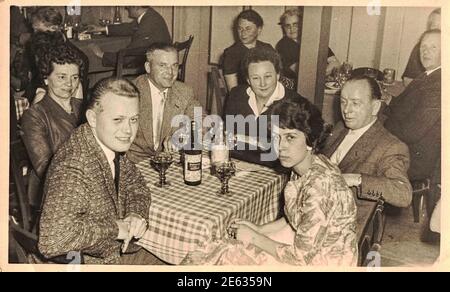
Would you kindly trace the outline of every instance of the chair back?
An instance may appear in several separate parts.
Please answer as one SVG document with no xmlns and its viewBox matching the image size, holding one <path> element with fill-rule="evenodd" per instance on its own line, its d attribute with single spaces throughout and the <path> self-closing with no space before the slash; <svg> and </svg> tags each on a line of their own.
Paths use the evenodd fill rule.
<svg viewBox="0 0 450 292">
<path fill-rule="evenodd" d="M 175 42 L 174 45 L 175 47 L 179 53 L 183 51 L 183 55 L 181 59 L 181 62 L 179 66 L 177 81 L 178 80 L 184 83 L 185 79 L 185 73 L 187 60 L 191 45 L 192 45 L 194 39 L 193 35 L 190 35 L 188 39 L 189 40 L 187 40 L 183 42 Z"/>
<path fill-rule="evenodd" d="M 352 71 L 352 76 L 365 76 L 370 77 L 377 80 L 378 81 L 382 81 L 383 79 L 383 72 L 377 69 L 368 67 L 359 67 L 361 68 L 357 68 Z"/>
<path fill-rule="evenodd" d="M 144 64 L 146 60 L 146 56 L 145 55 L 148 48 L 146 45 L 145 47 L 127 48 L 121 49 L 118 53 L 117 57 L 115 75 L 117 78 L 128 77 L 135 77 L 144 73 L 145 71 Z"/>
<path fill-rule="evenodd" d="M 17 218 L 20 223 L 22 228 L 27 231 L 31 231 L 33 222 L 31 207 L 27 190 L 27 181 L 28 169 L 31 169 L 31 163 L 29 162 L 27 153 L 25 147 L 20 139 L 10 142 L 10 168 L 12 181 L 15 188 L 14 190 L 19 208 L 20 214 L 20 218 Z M 27 171 L 24 172 L 25 168 Z"/>
<path fill-rule="evenodd" d="M 216 67 L 212 67 L 208 75 L 208 91 L 207 106 L 207 110 L 210 114 L 214 114 L 222 116 L 227 94 L 227 90 L 224 79 L 223 75 L 220 70 Z"/>
</svg>

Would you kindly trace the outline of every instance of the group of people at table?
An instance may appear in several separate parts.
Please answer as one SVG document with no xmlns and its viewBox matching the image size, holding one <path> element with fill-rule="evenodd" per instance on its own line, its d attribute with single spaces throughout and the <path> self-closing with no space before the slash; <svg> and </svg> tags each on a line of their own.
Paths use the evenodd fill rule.
<svg viewBox="0 0 450 292">
<path fill-rule="evenodd" d="M 356 265 L 358 254 L 356 228 L 356 198 L 354 190 L 364 198 L 383 201 L 392 206 L 401 208 L 410 205 L 414 185 L 431 178 L 436 186 L 440 163 L 440 104 L 441 98 L 440 31 L 436 29 L 425 31 L 419 42 L 419 57 L 423 70 L 389 106 L 382 106 L 380 86 L 373 78 L 355 75 L 342 86 L 340 101 L 343 121 L 331 128 L 325 126 L 319 109 L 306 99 L 279 82 L 284 72 L 295 68 L 285 65 L 287 57 L 280 54 L 269 45 L 256 40 L 262 28 L 262 19 L 254 10 L 245 10 L 237 17 L 239 40 L 224 52 L 224 75 L 230 91 L 224 110 L 225 116 L 252 115 L 258 123 L 262 117 L 278 117 L 279 123 L 269 130 L 273 144 L 277 144 L 278 160 L 269 162 L 261 161 L 262 150 L 231 150 L 232 157 L 291 171 L 291 178 L 284 190 L 285 203 L 283 217 L 269 224 L 258 226 L 243 219 L 236 219 L 230 227 L 236 229 L 235 238 L 224 238 L 207 244 L 197 251 L 189 253 L 182 264 L 207 264 L 260 265 L 269 264 L 310 265 Z M 153 41 L 146 52 L 145 73 L 132 81 L 111 77 L 99 81 L 91 90 L 84 109 L 81 100 L 74 97 L 86 77 L 83 69 L 86 65 L 81 54 L 62 38 L 60 42 L 41 48 L 35 59 L 42 95 L 24 114 L 21 123 L 23 131 L 22 137 L 31 161 L 37 187 L 31 202 L 39 212 L 39 250 L 47 259 L 75 251 L 82 252 L 86 264 L 162 264 L 158 258 L 134 244 L 146 232 L 151 193 L 136 165 L 164 147 L 176 129 L 171 127 L 172 118 L 181 114 L 194 118 L 194 107 L 201 107 L 191 87 L 176 80 L 178 71 L 178 52 L 170 42 Z M 283 53 L 290 42 L 297 44 L 295 28 L 298 23 L 298 13 L 289 10 L 280 18 L 286 34 L 277 47 Z M 124 26 L 142 25 L 147 16 L 156 12 L 150 7 L 137 7 L 134 24 L 120 24 Z M 51 26 L 49 20 L 38 16 L 52 14 L 52 7 L 36 13 L 35 21 L 46 30 Z M 108 26 L 109 33 L 120 29 Z M 288 53 L 298 55 L 298 50 Z M 299 60 L 290 60 L 291 65 Z M 99 57 L 107 56 L 98 52 Z M 253 135 L 247 131 L 243 135 Z"/>
</svg>

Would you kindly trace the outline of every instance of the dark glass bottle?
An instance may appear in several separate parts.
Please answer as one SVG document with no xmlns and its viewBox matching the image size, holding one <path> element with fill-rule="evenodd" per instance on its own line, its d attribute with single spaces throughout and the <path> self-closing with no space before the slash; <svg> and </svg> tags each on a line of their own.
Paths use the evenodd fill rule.
<svg viewBox="0 0 450 292">
<path fill-rule="evenodd" d="M 183 166 L 184 180 L 185 184 L 192 186 L 196 186 L 201 184 L 202 178 L 202 150 L 200 149 L 196 150 L 195 143 L 195 138 L 197 133 L 196 124 L 193 120 L 191 123 L 190 146 L 187 150 L 184 150 L 184 161 Z"/>
<path fill-rule="evenodd" d="M 113 20 L 113 24 L 121 24 L 121 17 L 120 10 L 120 6 L 116 6 L 115 9 L 114 17 Z"/>
</svg>

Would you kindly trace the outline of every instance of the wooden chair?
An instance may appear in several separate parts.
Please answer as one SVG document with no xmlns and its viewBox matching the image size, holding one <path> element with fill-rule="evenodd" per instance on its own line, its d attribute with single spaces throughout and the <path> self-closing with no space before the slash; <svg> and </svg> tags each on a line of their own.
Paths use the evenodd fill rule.
<svg viewBox="0 0 450 292">
<path fill-rule="evenodd" d="M 372 253 L 376 252 L 379 254 L 383 237 L 385 224 L 385 217 L 383 213 L 384 209 L 384 200 L 379 200 L 376 206 L 373 210 L 369 217 L 369 219 L 364 227 L 360 237 L 358 240 L 358 247 L 359 251 L 358 262 L 358 266 L 369 266 L 369 263 L 374 260 Z"/>
<path fill-rule="evenodd" d="M 116 65 L 115 75 L 117 78 L 128 77 L 136 77 L 141 74 L 145 73 L 144 64 L 146 60 L 146 56 L 145 56 L 148 46 L 143 47 L 129 48 L 125 48 L 119 51 L 118 53 Z M 192 44 L 194 36 L 193 38 L 192 34 L 187 41 L 181 42 L 176 42 L 173 44 L 179 53 L 184 52 L 179 66 L 177 80 L 184 82 L 185 78 L 185 74 L 186 64 L 190 48 Z"/>
<path fill-rule="evenodd" d="M 225 83 L 224 77 L 220 71 L 217 67 L 212 67 L 210 72 L 208 74 L 208 88 L 207 109 L 208 113 L 218 115 L 222 117 L 225 103 L 227 94 L 227 89 Z"/>
<path fill-rule="evenodd" d="M 372 73 L 374 78 L 376 74 L 376 80 L 381 81 L 383 80 L 383 72 L 377 69 L 368 67 L 359 67 L 361 68 L 357 68 L 352 71 L 352 76 L 366 76 L 371 77 Z"/>
<path fill-rule="evenodd" d="M 9 214 L 9 233 L 11 237 L 11 247 L 14 251 L 18 259 L 19 263 L 47 263 L 64 264 L 71 263 L 72 258 L 67 259 L 66 255 L 61 256 L 50 259 L 46 259 L 38 250 L 38 220 L 41 213 L 33 210 L 29 200 L 27 181 L 31 168 L 31 164 L 28 158 L 25 147 L 20 139 L 10 142 L 10 171 L 12 179 L 13 190 L 9 190 L 15 194 L 19 207 L 19 214 Z M 83 258 L 80 253 L 80 264 Z"/>
<path fill-rule="evenodd" d="M 178 52 L 184 51 L 183 53 L 183 57 L 181 58 L 181 62 L 179 66 L 179 68 L 177 80 L 184 82 L 185 80 L 185 73 L 187 60 L 191 45 L 192 45 L 194 39 L 193 35 L 190 35 L 188 39 L 189 40 L 187 40 L 183 42 L 175 42 L 174 45 Z"/>
<path fill-rule="evenodd" d="M 148 48 L 146 45 L 145 47 L 127 48 L 121 49 L 118 53 L 116 65 L 115 75 L 117 78 L 128 77 L 135 77 L 146 72 L 144 66 L 146 59 L 145 54 Z"/>
</svg>

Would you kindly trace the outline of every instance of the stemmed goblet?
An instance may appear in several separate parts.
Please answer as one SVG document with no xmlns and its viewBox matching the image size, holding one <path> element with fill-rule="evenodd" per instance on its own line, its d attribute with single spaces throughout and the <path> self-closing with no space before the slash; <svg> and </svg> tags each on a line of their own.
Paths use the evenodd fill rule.
<svg viewBox="0 0 450 292">
<path fill-rule="evenodd" d="M 166 172 L 172 163 L 173 161 L 173 156 L 169 152 L 159 151 L 161 152 L 157 152 L 152 156 L 150 161 L 152 166 L 158 171 L 159 175 L 159 181 L 154 184 L 156 186 L 160 188 L 164 188 L 170 186 L 170 181 L 169 183 L 166 179 Z"/>
<path fill-rule="evenodd" d="M 220 179 L 221 183 L 221 187 L 219 191 L 218 192 L 219 195 L 223 195 L 227 194 L 230 195 L 229 186 L 228 182 L 231 177 L 235 175 L 236 170 L 234 162 L 230 161 L 227 161 L 216 165 L 215 171 L 215 175 Z"/>
</svg>

